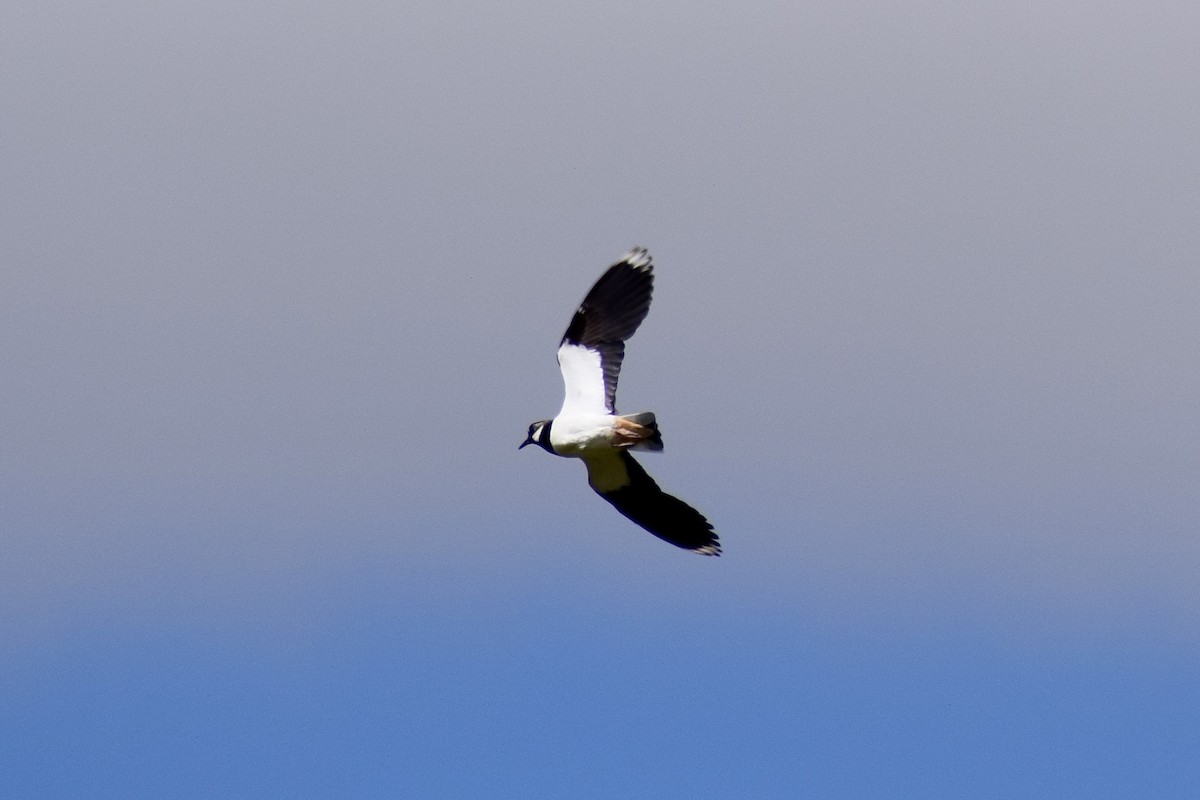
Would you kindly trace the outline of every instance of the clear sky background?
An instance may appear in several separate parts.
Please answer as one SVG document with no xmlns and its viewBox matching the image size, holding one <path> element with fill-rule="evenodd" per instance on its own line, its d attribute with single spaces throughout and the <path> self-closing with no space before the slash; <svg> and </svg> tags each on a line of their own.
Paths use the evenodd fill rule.
<svg viewBox="0 0 1200 800">
<path fill-rule="evenodd" d="M 1200 14 L 1195 3 L 549 3 L 369 2 L 50 3 L 9 0 L 0 32 L 0 789 L 3 797 L 1162 798 L 1200 797 Z M 606 266 L 636 243 L 649 247 L 659 268 L 654 308 L 628 350 L 619 407 L 658 412 L 668 449 L 642 458 L 654 476 L 716 522 L 726 555 L 708 560 L 671 548 L 621 518 L 587 489 L 582 466 L 518 447 L 529 421 L 553 415 L 562 400 L 554 349 L 575 305 Z"/>
</svg>

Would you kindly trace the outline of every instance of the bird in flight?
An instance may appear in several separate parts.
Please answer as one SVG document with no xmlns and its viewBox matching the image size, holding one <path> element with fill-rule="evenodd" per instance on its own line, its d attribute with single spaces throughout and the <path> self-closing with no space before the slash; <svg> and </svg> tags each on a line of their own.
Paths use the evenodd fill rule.
<svg viewBox="0 0 1200 800">
<path fill-rule="evenodd" d="M 630 454 L 632 450 L 663 451 L 663 443 L 653 411 L 619 416 L 615 407 L 615 394 L 626 343 L 648 314 L 653 286 L 653 263 L 646 248 L 634 248 L 601 276 L 575 312 L 560 343 L 557 355 L 565 386 L 565 399 L 557 417 L 532 423 L 520 448 L 534 444 L 555 455 L 582 459 L 587 469 L 589 485 L 619 512 L 660 539 L 703 555 L 720 556 L 721 546 L 712 525 L 698 510 L 663 491 Z"/>
</svg>

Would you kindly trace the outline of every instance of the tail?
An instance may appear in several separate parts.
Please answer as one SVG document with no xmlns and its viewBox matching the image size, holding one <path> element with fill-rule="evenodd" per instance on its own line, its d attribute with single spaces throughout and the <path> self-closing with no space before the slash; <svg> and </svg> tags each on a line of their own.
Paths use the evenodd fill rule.
<svg viewBox="0 0 1200 800">
<path fill-rule="evenodd" d="M 663 441 L 653 412 L 641 412 L 634 414 L 622 415 L 618 418 L 631 424 L 632 431 L 637 431 L 631 438 L 633 442 L 625 446 L 625 449 L 638 450 L 657 452 L 664 449 Z"/>
</svg>

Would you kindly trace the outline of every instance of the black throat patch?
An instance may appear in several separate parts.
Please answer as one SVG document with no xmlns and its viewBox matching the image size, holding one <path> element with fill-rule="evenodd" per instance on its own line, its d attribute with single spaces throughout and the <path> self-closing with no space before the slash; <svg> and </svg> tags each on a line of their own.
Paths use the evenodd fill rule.
<svg viewBox="0 0 1200 800">
<path fill-rule="evenodd" d="M 552 421 L 546 421 L 539 434 L 537 440 L 538 445 L 551 454 L 555 454 L 550 441 L 550 436 Z"/>
</svg>

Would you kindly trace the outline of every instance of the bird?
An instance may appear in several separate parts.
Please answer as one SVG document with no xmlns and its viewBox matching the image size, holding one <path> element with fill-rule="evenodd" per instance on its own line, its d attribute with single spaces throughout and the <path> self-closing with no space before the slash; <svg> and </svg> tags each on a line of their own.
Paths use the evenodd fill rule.
<svg viewBox="0 0 1200 800">
<path fill-rule="evenodd" d="M 624 516 L 664 541 L 701 555 L 720 556 L 721 546 L 712 524 L 698 510 L 664 491 L 633 457 L 631 451 L 662 452 L 663 442 L 654 412 L 618 415 L 615 404 L 616 389 L 627 342 L 649 313 L 654 278 L 652 257 L 644 247 L 635 247 L 603 273 L 576 309 L 558 347 L 557 358 L 564 382 L 565 398 L 556 417 L 531 423 L 520 449 L 533 444 L 556 456 L 581 459 L 586 467 L 590 487 Z"/>
</svg>

